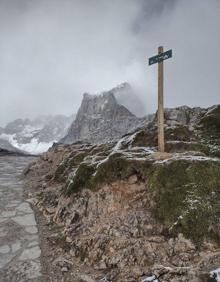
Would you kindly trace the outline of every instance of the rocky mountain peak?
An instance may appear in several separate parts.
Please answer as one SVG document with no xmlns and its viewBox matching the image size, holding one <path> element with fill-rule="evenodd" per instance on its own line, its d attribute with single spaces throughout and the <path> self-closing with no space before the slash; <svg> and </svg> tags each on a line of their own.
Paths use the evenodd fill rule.
<svg viewBox="0 0 220 282">
<path fill-rule="evenodd" d="M 93 95 L 86 93 L 83 95 L 83 99 L 75 120 L 72 124 L 66 137 L 64 137 L 60 142 L 68 143 L 72 143 L 79 140 L 86 140 L 90 142 L 95 143 L 106 142 L 110 140 L 115 140 L 135 127 L 139 121 L 137 117 L 132 113 L 124 106 L 118 103 L 115 94 L 119 89 L 123 89 L 128 86 L 125 84 L 124 86 L 120 86 L 104 92 L 98 95 Z"/>
<path fill-rule="evenodd" d="M 137 110 L 142 108 L 138 104 L 135 94 L 131 86 L 127 83 L 123 83 L 108 91 L 105 91 L 99 94 L 93 95 L 86 93 L 83 95 L 83 99 L 75 120 L 72 124 L 66 136 L 60 141 L 69 144 L 79 141 L 86 141 L 92 143 L 101 143 L 111 141 L 115 141 L 123 135 L 151 121 L 157 127 L 157 118 L 156 114 L 148 115 L 142 118 L 137 117 L 130 109 L 132 104 Z M 188 125 L 191 129 L 196 122 L 209 110 L 198 107 L 192 108 L 186 105 L 174 108 L 165 108 L 165 125 L 169 127 L 180 125 Z"/>
<path fill-rule="evenodd" d="M 17 119 L 13 121 L 8 123 L 5 128 L 4 131 L 7 134 L 12 134 L 20 132 L 25 126 L 30 125 L 31 121 L 28 119 Z"/>
<path fill-rule="evenodd" d="M 117 102 L 112 92 L 104 92 L 99 95 L 93 95 L 86 93 L 83 96 L 83 98 L 79 111 L 78 111 L 76 119 L 80 120 L 86 115 L 91 118 L 95 118 L 98 116 L 95 116 L 104 113 L 106 109 L 113 109 L 117 104 Z"/>
</svg>

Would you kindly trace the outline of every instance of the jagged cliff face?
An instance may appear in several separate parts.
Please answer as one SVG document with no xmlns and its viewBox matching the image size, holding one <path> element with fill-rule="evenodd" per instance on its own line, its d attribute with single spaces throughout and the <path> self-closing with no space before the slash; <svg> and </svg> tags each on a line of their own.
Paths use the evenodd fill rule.
<svg viewBox="0 0 220 282">
<path fill-rule="evenodd" d="M 118 103 L 114 95 L 115 89 L 111 90 L 111 91 L 102 93 L 101 95 L 94 95 L 84 94 L 83 99 L 75 120 L 71 126 L 69 131 L 66 137 L 61 140 L 61 142 L 68 143 L 72 143 L 79 140 L 85 140 L 92 143 L 102 143 L 114 140 L 116 140 L 124 134 L 137 127 L 143 120 L 139 119 L 126 108 Z"/>
<path fill-rule="evenodd" d="M 129 84 L 125 83 L 107 92 L 105 92 L 100 95 L 94 95 L 84 94 L 81 106 L 78 112 L 75 120 L 72 124 L 66 136 L 60 141 L 67 144 L 70 144 L 77 141 L 86 141 L 90 143 L 103 143 L 117 140 L 122 136 L 138 128 L 151 122 L 156 126 L 157 124 L 157 116 L 153 114 L 146 115 L 145 117 L 139 118 L 126 108 L 127 105 L 131 110 L 133 105 L 133 109 L 137 108 L 138 103 L 135 95 L 134 95 Z M 170 109 L 166 107 L 165 112 L 165 126 L 170 127 L 180 125 L 189 126 L 191 129 L 198 121 L 209 109 L 203 109 L 198 107 L 192 108 L 185 106 Z"/>
<path fill-rule="evenodd" d="M 158 276 L 160 281 L 179 282 L 192 281 L 199 282 L 216 281 L 214 270 L 220 266 L 220 222 L 219 218 L 220 204 L 220 106 L 216 106 L 209 109 L 200 110 L 184 107 L 167 111 L 167 124 L 165 130 L 167 154 L 157 154 L 157 129 L 154 121 L 149 123 L 144 127 L 126 135 L 116 142 L 98 145 L 86 144 L 58 145 L 54 146 L 26 171 L 26 175 L 29 180 L 28 185 L 36 189 L 36 197 L 33 201 L 43 212 L 48 221 L 55 223 L 60 226 L 66 241 L 69 259 L 73 262 L 85 267 L 91 281 L 109 281 L 120 282 L 129 281 L 134 282 L 155 281 Z"/>
</svg>

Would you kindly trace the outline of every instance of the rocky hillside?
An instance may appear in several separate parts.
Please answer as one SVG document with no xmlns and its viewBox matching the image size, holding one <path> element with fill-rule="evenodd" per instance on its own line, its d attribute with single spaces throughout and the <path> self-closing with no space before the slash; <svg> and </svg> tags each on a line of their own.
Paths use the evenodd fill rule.
<svg viewBox="0 0 220 282">
<path fill-rule="evenodd" d="M 37 161 L 25 171 L 27 181 L 30 192 L 31 201 L 42 211 L 49 224 L 54 227 L 53 242 L 57 248 L 58 244 L 63 250 L 62 268 L 65 263 L 64 281 L 134 281 L 144 282 L 149 281 L 178 282 L 189 281 L 200 282 L 217 281 L 220 264 L 220 142 L 220 105 L 207 109 L 191 109 L 187 107 L 166 111 L 166 154 L 157 153 L 157 129 L 155 120 L 114 142 L 99 145 L 80 143 L 69 145 L 55 145 Z M 90 110 L 90 97 L 85 95 L 86 105 Z M 54 263 L 59 269 L 59 264 L 56 259 Z M 82 117 L 79 112 L 77 118 Z M 105 98 L 103 94 L 102 104 Z M 110 99 L 114 102 L 114 97 Z"/>
<path fill-rule="evenodd" d="M 66 134 L 69 127 L 73 119 L 73 116 L 67 117 L 60 115 L 55 116 L 42 116 L 37 118 L 33 120 L 25 119 L 18 119 L 14 121 L 7 124 L 6 127 L 1 129 L 0 134 L 0 139 L 2 143 L 7 141 L 10 145 L 19 150 L 25 151 L 29 153 L 37 154 L 48 150 L 48 149 L 53 143 L 58 141 Z"/>
</svg>

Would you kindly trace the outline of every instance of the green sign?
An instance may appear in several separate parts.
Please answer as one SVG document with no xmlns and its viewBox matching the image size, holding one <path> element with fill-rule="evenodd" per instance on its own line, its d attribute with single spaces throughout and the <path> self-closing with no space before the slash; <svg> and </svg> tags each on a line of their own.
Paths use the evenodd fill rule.
<svg viewBox="0 0 220 282">
<path fill-rule="evenodd" d="M 156 64 L 154 63 L 159 63 L 163 61 L 172 57 L 172 51 L 171 49 L 163 53 L 157 55 L 150 58 L 149 59 L 149 65 Z"/>
</svg>

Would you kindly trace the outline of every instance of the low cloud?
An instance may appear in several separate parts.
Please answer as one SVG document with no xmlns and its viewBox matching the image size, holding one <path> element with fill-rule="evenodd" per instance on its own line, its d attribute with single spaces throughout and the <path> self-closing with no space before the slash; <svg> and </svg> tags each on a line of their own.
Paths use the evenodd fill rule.
<svg viewBox="0 0 220 282">
<path fill-rule="evenodd" d="M 165 105 L 171 107 L 184 104 L 195 106 L 206 106 L 219 103 L 220 76 L 218 52 L 220 45 L 219 33 L 220 29 L 220 2 L 216 0 L 193 0 L 189 1 L 171 0 L 114 0 L 110 1 L 96 0 L 19 0 L 0 0 L 0 35 L 1 39 L 0 50 L 0 125 L 19 117 L 33 117 L 40 114 L 50 114 L 61 113 L 69 115 L 77 111 L 84 92 L 97 92 L 111 88 L 120 83 L 126 81 L 132 84 L 145 105 L 146 113 L 155 111 L 157 102 L 157 66 L 148 66 L 148 57 L 157 53 L 157 47 L 163 44 L 165 49 L 173 48 L 173 58 L 165 62 Z"/>
</svg>

